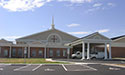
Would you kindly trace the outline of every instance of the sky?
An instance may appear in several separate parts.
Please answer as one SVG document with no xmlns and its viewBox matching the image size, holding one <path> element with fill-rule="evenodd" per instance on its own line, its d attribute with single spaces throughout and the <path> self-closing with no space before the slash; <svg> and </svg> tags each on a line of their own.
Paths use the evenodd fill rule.
<svg viewBox="0 0 125 75">
<path fill-rule="evenodd" d="M 52 21 L 52 16 L 54 16 L 54 18 L 55 28 L 68 33 L 72 35 L 76 36 L 80 38 L 95 32 L 98 32 L 110 38 L 118 36 L 125 35 L 125 0 L 0 0 L 0 39 L 4 38 L 5 39 L 10 41 L 14 41 L 17 37 L 18 38 L 36 33 L 44 31 L 50 29 Z"/>
</svg>

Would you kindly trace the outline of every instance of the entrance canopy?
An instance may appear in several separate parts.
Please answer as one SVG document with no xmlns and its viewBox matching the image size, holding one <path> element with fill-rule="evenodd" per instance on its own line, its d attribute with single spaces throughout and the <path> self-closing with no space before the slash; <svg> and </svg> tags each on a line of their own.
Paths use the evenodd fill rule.
<svg viewBox="0 0 125 75">
<path fill-rule="evenodd" d="M 87 48 L 87 59 L 90 59 L 90 49 L 91 45 L 95 44 L 98 45 L 103 45 L 104 43 L 105 47 L 104 45 L 105 49 L 105 53 L 104 51 L 105 55 L 105 59 L 107 59 L 108 57 L 107 53 L 107 49 L 110 49 L 109 50 L 109 59 L 111 59 L 111 39 L 108 38 L 97 32 L 94 33 L 89 35 L 76 40 L 69 44 L 74 47 L 75 46 L 81 45 L 82 49 L 81 47 L 82 51 L 82 59 L 85 59 L 85 51 Z M 87 47 L 86 48 L 86 46 L 87 46 Z M 108 45 L 108 48 L 107 47 Z"/>
</svg>

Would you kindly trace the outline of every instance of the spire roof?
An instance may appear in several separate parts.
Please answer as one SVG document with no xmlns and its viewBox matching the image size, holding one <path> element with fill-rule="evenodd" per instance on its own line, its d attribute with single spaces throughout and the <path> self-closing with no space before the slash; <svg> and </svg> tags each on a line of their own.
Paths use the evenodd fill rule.
<svg viewBox="0 0 125 75">
<path fill-rule="evenodd" d="M 54 18 L 54 16 L 52 16 L 52 22 L 51 29 L 55 29 Z"/>
</svg>

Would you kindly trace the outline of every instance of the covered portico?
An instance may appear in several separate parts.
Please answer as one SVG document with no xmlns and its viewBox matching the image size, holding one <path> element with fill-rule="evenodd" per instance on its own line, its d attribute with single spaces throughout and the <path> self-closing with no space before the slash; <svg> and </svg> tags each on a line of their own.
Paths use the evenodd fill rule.
<svg viewBox="0 0 125 75">
<path fill-rule="evenodd" d="M 82 55 L 82 59 L 80 60 L 89 59 L 90 59 L 90 51 L 91 53 L 94 52 L 95 49 L 93 48 L 99 48 L 100 47 L 104 49 L 104 59 L 111 59 L 112 58 L 111 53 L 111 40 L 108 38 L 104 36 L 97 32 L 92 34 L 91 34 L 85 37 L 79 39 L 72 42 L 71 45 L 74 47 L 78 47 L 74 49 L 79 49 L 80 50 L 81 48 Z"/>
</svg>

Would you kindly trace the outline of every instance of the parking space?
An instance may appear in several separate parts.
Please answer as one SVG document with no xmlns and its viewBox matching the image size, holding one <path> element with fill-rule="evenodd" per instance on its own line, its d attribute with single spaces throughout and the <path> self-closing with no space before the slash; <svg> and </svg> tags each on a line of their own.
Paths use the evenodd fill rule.
<svg viewBox="0 0 125 75">
<path fill-rule="evenodd" d="M 9 64 L 0 64 L 0 71 L 2 71 L 5 67 L 11 65 Z"/>
<path fill-rule="evenodd" d="M 41 67 L 42 65 L 43 64 L 38 65 L 34 65 L 28 64 L 30 65 L 23 66 L 15 69 L 12 71 L 34 71 Z"/>
<path fill-rule="evenodd" d="M 79 65 L 73 65 L 69 64 L 67 65 L 62 64 L 63 68 L 67 71 L 97 71 L 97 69 L 91 67 L 84 64 L 83 66 L 83 64 Z"/>
<path fill-rule="evenodd" d="M 53 71 L 96 71 L 98 70 L 85 64 L 77 64 L 79 65 L 75 64 L 35 64 L 37 65 L 33 64 L 32 65 L 30 64 L 27 65 L 8 65 L 6 68 L 6 65 L 2 66 L 0 66 L 1 71 L 4 71 L 2 70 L 7 71 L 42 71 L 46 72 Z"/>
<path fill-rule="evenodd" d="M 41 68 L 38 68 L 40 69 L 36 71 L 50 72 L 56 72 L 54 71 L 59 72 L 64 72 L 65 71 L 63 67 L 61 66 L 63 65 L 57 64 L 44 64 L 44 66 L 43 64 Z"/>
<path fill-rule="evenodd" d="M 54 74 L 53 75 L 59 74 L 64 75 L 62 74 L 70 75 L 68 74 L 77 75 L 75 74 L 83 75 L 83 72 L 86 75 L 96 74 L 97 75 L 101 75 L 99 74 L 104 75 L 111 74 L 113 73 L 115 75 L 124 75 L 125 73 L 125 68 L 118 67 L 105 65 L 99 64 L 31 64 L 33 65 L 29 64 L 27 65 L 4 65 L 0 66 L 2 68 L 4 68 L 0 71 L 0 75 L 8 75 L 8 74 L 12 75 L 16 75 L 21 73 L 23 75 L 39 75 L 43 74 L 48 75 Z"/>
</svg>

